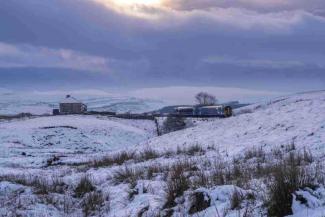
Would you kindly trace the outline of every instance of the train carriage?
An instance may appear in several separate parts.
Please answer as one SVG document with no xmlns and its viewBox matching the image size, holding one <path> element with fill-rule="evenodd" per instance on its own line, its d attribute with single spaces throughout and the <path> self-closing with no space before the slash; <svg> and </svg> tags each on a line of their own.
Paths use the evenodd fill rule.
<svg viewBox="0 0 325 217">
<path fill-rule="evenodd" d="M 228 117 L 232 116 L 232 110 L 231 106 L 220 105 L 217 105 L 213 106 L 203 106 L 183 107 L 179 107 L 175 108 L 175 111 L 176 115 L 182 116 L 195 117 Z"/>
</svg>

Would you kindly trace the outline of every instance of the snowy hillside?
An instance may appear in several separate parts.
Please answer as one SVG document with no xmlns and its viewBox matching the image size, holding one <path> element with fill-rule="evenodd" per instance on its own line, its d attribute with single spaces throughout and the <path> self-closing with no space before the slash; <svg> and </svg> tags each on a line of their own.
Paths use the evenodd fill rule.
<svg viewBox="0 0 325 217">
<path fill-rule="evenodd" d="M 31 92 L 23 93 L 19 92 L 5 91 L 0 89 L 0 115 L 12 115 L 20 113 L 30 113 L 38 115 L 41 114 L 51 114 L 53 109 L 58 107 L 59 102 L 63 99 L 66 93 L 64 92 L 55 93 Z M 156 100 L 144 99 L 125 96 L 122 96 L 111 94 L 104 92 L 99 92 L 89 93 L 72 91 L 73 95 L 77 97 L 80 100 L 87 104 L 89 110 L 94 111 L 102 111 L 125 112 L 141 113 L 158 109 L 166 105 L 164 102 Z"/>
<path fill-rule="evenodd" d="M 278 98 L 265 103 L 252 105 L 236 111 L 236 117 L 197 122 L 194 127 L 156 137 L 153 122 L 97 118 L 99 117 L 70 116 L 39 118 L 0 123 L 0 147 L 1 151 L 0 174 L 0 216 L 107 216 L 111 217 L 148 216 L 170 216 L 181 217 L 186 216 L 223 217 L 266 216 L 323 217 L 325 213 L 325 91 L 320 91 Z"/>
<path fill-rule="evenodd" d="M 71 162 L 76 158 L 80 160 L 87 154 L 98 154 L 114 150 L 144 141 L 151 137 L 155 136 L 154 122 L 148 121 L 120 120 L 112 118 L 109 119 L 101 117 L 70 115 L 72 116 L 64 116 L 44 117 L 31 119 L 10 121 L 0 123 L 0 140 L 1 146 L 0 161 L 0 165 L 25 167 L 44 166 L 45 161 L 53 156 L 61 157 L 61 164 L 66 160 Z"/>
<path fill-rule="evenodd" d="M 161 149 L 171 149 L 181 145 L 201 144 L 207 146 L 212 145 L 216 147 L 220 152 L 234 155 L 242 153 L 249 148 L 258 147 L 264 147 L 268 149 L 273 149 L 278 146 L 291 144 L 293 141 L 299 149 L 306 146 L 317 154 L 325 155 L 325 92 L 315 92 L 279 98 L 266 103 L 253 105 L 236 110 L 237 116 L 226 119 L 218 119 L 213 122 L 202 124 L 196 127 L 187 129 L 181 132 L 176 132 L 160 137 L 151 139 L 147 142 L 150 146 Z"/>
</svg>

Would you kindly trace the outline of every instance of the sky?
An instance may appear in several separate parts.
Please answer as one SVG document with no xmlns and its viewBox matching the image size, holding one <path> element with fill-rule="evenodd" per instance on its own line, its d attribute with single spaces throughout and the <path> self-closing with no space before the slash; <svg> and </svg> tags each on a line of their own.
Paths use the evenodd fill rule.
<svg viewBox="0 0 325 217">
<path fill-rule="evenodd" d="M 4 0 L 0 2 L 0 88 L 42 90 L 69 89 L 103 89 L 107 88 L 136 89 L 135 95 L 151 95 L 155 93 L 181 91 L 215 88 L 214 90 L 229 94 L 248 93 L 255 91 L 256 95 L 287 93 L 321 89 L 325 89 L 325 1 L 320 0 L 102 0 Z"/>
</svg>

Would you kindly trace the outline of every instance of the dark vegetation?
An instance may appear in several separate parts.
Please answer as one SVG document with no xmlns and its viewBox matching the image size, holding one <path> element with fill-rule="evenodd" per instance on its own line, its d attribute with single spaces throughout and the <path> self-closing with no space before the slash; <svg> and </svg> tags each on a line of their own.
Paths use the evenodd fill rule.
<svg viewBox="0 0 325 217">
<path fill-rule="evenodd" d="M 48 127 L 43 127 L 39 129 L 54 129 L 59 128 L 74 129 L 79 129 L 77 127 L 69 126 L 46 126 Z"/>
<path fill-rule="evenodd" d="M 33 115 L 30 113 L 20 113 L 16 115 L 0 115 L 0 120 L 10 120 L 17 119 L 26 118 L 30 118 L 34 116 L 35 115 Z"/>
<path fill-rule="evenodd" d="M 197 103 L 197 104 L 207 106 L 211 105 L 215 105 L 217 102 L 217 100 L 215 96 L 206 92 L 199 92 L 195 97 L 195 99 Z"/>
<path fill-rule="evenodd" d="M 181 130 L 186 128 L 185 118 L 184 117 L 172 116 L 168 116 L 163 123 L 162 129 L 162 133 L 165 134 L 176 131 Z"/>
<path fill-rule="evenodd" d="M 130 160 L 133 160 L 135 157 L 135 152 L 131 152 L 123 151 L 122 152 L 112 155 L 107 156 L 101 159 L 99 159 L 95 160 L 92 164 L 93 167 L 106 167 L 114 165 L 121 165 Z"/>
<path fill-rule="evenodd" d="M 144 177 L 144 170 L 141 168 L 134 168 L 127 166 L 126 166 L 122 169 L 120 169 L 116 170 L 114 175 L 113 178 L 114 183 L 118 184 L 121 183 L 130 183 L 133 187 L 135 186 L 137 181 Z"/>
<path fill-rule="evenodd" d="M 181 159 L 167 166 L 162 166 L 158 164 L 152 164 L 149 166 L 140 166 L 136 167 L 126 166 L 124 169 L 116 171 L 113 177 L 114 183 L 130 183 L 133 188 L 139 180 L 146 179 L 150 180 L 159 175 L 166 180 L 166 201 L 164 208 L 168 211 L 179 203 L 177 198 L 183 197 L 185 192 L 189 190 L 194 190 L 202 187 L 209 188 L 215 186 L 231 184 L 243 188 L 250 188 L 250 180 L 255 179 L 261 179 L 268 183 L 268 196 L 266 197 L 265 204 L 270 216 L 282 216 L 291 214 L 292 195 L 295 191 L 308 187 L 315 188 L 321 177 L 319 172 L 311 172 L 309 166 L 311 163 L 315 163 L 314 159 L 310 152 L 306 150 L 297 153 L 294 143 L 274 150 L 267 155 L 262 148 L 254 148 L 245 152 L 242 157 L 234 158 L 230 164 L 218 159 L 213 160 L 204 158 L 192 159 Z M 231 198 L 231 205 L 229 209 L 240 209 L 245 208 L 248 214 L 249 209 L 248 205 L 243 205 L 243 200 L 255 200 L 255 194 L 244 195 L 239 191 L 235 190 Z M 204 150 L 198 145 L 185 149 L 180 149 L 175 153 L 194 156 Z M 151 154 L 152 150 L 148 153 L 149 159 L 162 155 Z M 190 212 L 194 212 L 197 208 L 192 208 Z M 197 203 L 204 203 L 199 198 Z M 191 206 L 197 207 L 194 202 Z M 200 167 L 195 166 L 200 164 Z"/>
<path fill-rule="evenodd" d="M 65 193 L 63 192 L 67 189 L 67 185 L 60 179 L 56 177 L 53 177 L 50 179 L 45 178 L 40 176 L 24 175 L 5 175 L 7 176 L 2 176 L 0 177 L 0 181 L 6 181 L 22 185 L 33 188 L 35 193 L 38 194 L 60 193 Z"/>
<path fill-rule="evenodd" d="M 190 205 L 188 213 L 190 214 L 194 214 L 196 213 L 204 210 L 211 206 L 211 198 L 204 192 L 196 191 L 191 194 L 189 200 L 190 198 L 191 207 Z"/>
<path fill-rule="evenodd" d="M 244 199 L 244 197 L 243 193 L 236 189 L 235 188 L 231 198 L 230 209 L 233 210 L 237 209 L 241 209 L 241 205 Z"/>
<path fill-rule="evenodd" d="M 60 157 L 58 156 L 53 156 L 47 160 L 46 167 L 52 166 L 57 164 L 58 162 L 59 164 Z"/>
<path fill-rule="evenodd" d="M 259 179 L 267 185 L 267 194 L 264 199 L 264 204 L 269 216 L 281 216 L 290 215 L 294 191 L 308 187 L 314 189 L 320 183 L 324 183 L 323 174 L 324 170 L 307 149 L 298 152 L 294 143 L 285 145 L 266 153 L 262 147 L 249 149 L 241 155 L 234 158 L 230 161 L 224 161 L 222 156 L 215 152 L 215 157 L 205 157 L 206 150 L 215 150 L 214 146 L 204 147 L 198 144 L 186 147 L 179 147 L 173 151 L 159 152 L 149 146 L 141 151 L 120 152 L 110 155 L 91 163 L 90 167 L 110 167 L 116 165 L 122 166 L 113 172 L 111 180 L 114 184 L 126 183 L 130 186 L 129 200 L 133 200 L 134 196 L 149 191 L 145 187 L 140 191 L 137 186 L 139 180 L 153 180 L 157 179 L 165 181 L 164 187 L 166 195 L 162 213 L 170 215 L 175 211 L 175 207 L 184 204 L 185 198 L 190 198 L 187 213 L 194 214 L 204 210 L 212 205 L 211 198 L 204 192 L 197 190 L 203 188 L 210 188 L 222 185 L 234 185 L 244 189 L 251 189 L 251 179 Z M 76 200 L 81 201 L 80 205 L 83 210 L 85 216 L 90 216 L 107 206 L 107 200 L 101 191 L 97 190 L 90 177 L 83 176 L 76 187 L 72 189 Z M 35 176 L 23 176 L 0 176 L 0 181 L 7 181 L 32 187 L 37 194 L 42 195 L 53 193 L 64 194 L 69 187 L 56 177 L 50 180 Z M 244 210 L 244 216 L 250 216 L 252 208 L 249 201 L 253 201 L 258 197 L 262 199 L 258 192 L 245 194 L 235 188 L 230 198 L 230 204 L 229 210 Z M 157 162 L 158 158 L 171 158 L 170 163 L 164 164 Z M 141 211 L 144 215 L 148 211 L 148 207 Z M 307 200 L 301 196 L 297 199 L 301 201 Z M 310 168 L 311 163 L 315 169 Z"/>
<path fill-rule="evenodd" d="M 184 161 L 180 161 L 171 166 L 169 170 L 169 176 L 167 180 L 166 189 L 167 196 L 166 197 L 166 202 L 164 207 L 166 208 L 170 208 L 176 205 L 175 200 L 178 197 L 182 196 L 184 192 L 190 188 L 190 182 L 189 178 L 186 173 L 187 172 L 189 168 L 191 168 L 190 162 L 189 162 L 185 160 Z"/>
<path fill-rule="evenodd" d="M 293 214 L 291 209 L 293 196 L 292 198 L 293 193 L 298 190 L 306 187 L 315 188 L 315 178 L 313 174 L 304 167 L 305 163 L 310 163 L 310 155 L 304 156 L 297 155 L 291 152 L 288 157 L 278 164 L 274 166 L 272 173 L 273 182 L 269 183 L 269 198 L 267 202 L 268 208 L 268 214 L 271 216 L 283 216 Z"/>
<path fill-rule="evenodd" d="M 85 177 L 82 177 L 77 186 L 75 189 L 75 196 L 80 198 L 84 196 L 85 194 L 93 191 L 97 189 L 95 187 L 92 183 L 92 182 L 88 176 L 83 176 Z"/>
<path fill-rule="evenodd" d="M 109 155 L 100 159 L 94 160 L 96 161 L 91 162 L 89 166 L 92 167 L 98 168 L 99 167 L 109 167 L 115 165 L 122 165 L 128 162 L 131 162 L 138 163 L 163 157 L 169 158 L 173 156 L 180 155 L 189 155 L 187 156 L 201 155 L 205 154 L 206 150 L 201 146 L 197 144 L 190 146 L 186 147 L 182 147 L 178 146 L 176 151 L 168 151 L 160 153 L 152 148 L 148 147 L 143 150 L 139 152 L 131 151 L 124 151 L 117 153 Z M 210 150 L 215 148 L 211 146 L 206 148 Z"/>
<path fill-rule="evenodd" d="M 100 191 L 96 191 L 88 193 L 87 193 L 83 199 L 81 206 L 82 206 L 83 212 L 85 217 L 90 216 L 95 212 L 100 210 L 104 204 L 105 201 L 103 195 Z"/>
</svg>

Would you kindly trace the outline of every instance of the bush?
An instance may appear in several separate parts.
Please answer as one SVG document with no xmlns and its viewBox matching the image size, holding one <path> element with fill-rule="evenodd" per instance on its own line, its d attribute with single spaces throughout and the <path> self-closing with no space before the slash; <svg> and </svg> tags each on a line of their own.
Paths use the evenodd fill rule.
<svg viewBox="0 0 325 217">
<path fill-rule="evenodd" d="M 164 122 L 163 123 L 163 128 L 162 130 L 164 134 L 169 133 L 175 131 L 181 130 L 186 128 L 185 118 L 181 117 L 168 116 Z"/>
<path fill-rule="evenodd" d="M 94 187 L 91 181 L 88 176 L 83 176 L 85 177 L 82 177 L 80 181 L 75 190 L 75 196 L 81 198 L 79 197 L 83 197 L 85 194 L 93 191 L 96 190 L 95 185 Z"/>
</svg>

